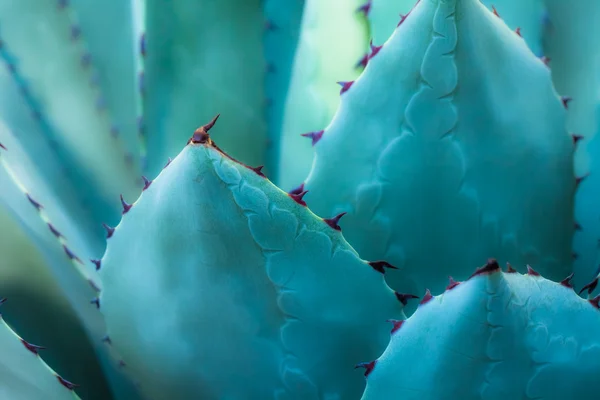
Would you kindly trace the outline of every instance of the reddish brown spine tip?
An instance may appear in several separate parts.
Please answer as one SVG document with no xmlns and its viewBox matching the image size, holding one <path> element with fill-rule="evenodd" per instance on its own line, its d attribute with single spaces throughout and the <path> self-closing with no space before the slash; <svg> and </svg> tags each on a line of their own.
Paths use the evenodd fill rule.
<svg viewBox="0 0 600 400">
<path fill-rule="evenodd" d="M 516 34 L 520 37 L 522 37 L 521 32 L 521 28 L 519 27 L 517 27 L 515 31 Z"/>
<path fill-rule="evenodd" d="M 491 6 L 493 14 L 497 17 L 500 17 L 499 13 L 498 13 L 496 8 L 494 8 L 496 7 L 492 5 L 492 8 Z"/>
<path fill-rule="evenodd" d="M 513 268 L 511 264 L 507 262 L 506 265 L 507 267 L 506 272 L 509 273 L 516 273 L 517 271 Z"/>
<path fill-rule="evenodd" d="M 99 309 L 100 307 L 100 302 L 99 298 L 96 297 L 91 300 L 90 299 L 90 304 L 92 304 L 96 305 L 96 308 Z"/>
<path fill-rule="evenodd" d="M 93 259 L 89 260 L 95 265 L 95 270 L 98 271 L 101 269 L 101 259 Z"/>
<path fill-rule="evenodd" d="M 410 294 L 407 294 L 395 292 L 395 295 L 398 301 L 405 306 L 407 305 L 409 299 L 416 299 L 419 297 L 418 296 Z"/>
<path fill-rule="evenodd" d="M 3 150 L 7 150 L 7 149 L 1 142 L 0 144 L 0 148 L 5 149 Z"/>
<path fill-rule="evenodd" d="M 299 194 L 303 192 L 304 190 L 304 183 L 301 184 L 287 193 L 291 195 L 294 194 Z"/>
<path fill-rule="evenodd" d="M 311 138 L 312 142 L 312 146 L 314 146 L 322 137 L 324 133 L 324 130 L 320 130 L 322 131 L 317 131 L 301 134 L 301 136 L 309 138 Z"/>
<path fill-rule="evenodd" d="M 597 296 L 587 301 L 591 304 L 597 309 L 599 309 L 600 307 L 600 295 L 597 295 Z"/>
<path fill-rule="evenodd" d="M 65 245 L 63 245 L 64 252 L 65 252 L 69 259 L 73 260 L 79 263 L 83 264 L 81 260 Z"/>
<path fill-rule="evenodd" d="M 405 14 L 400 14 L 400 21 L 398 22 L 397 27 L 401 26 L 404 22 L 408 16 L 408 14 L 404 15 Z"/>
<path fill-rule="evenodd" d="M 368 16 L 370 12 L 372 4 L 371 0 L 370 0 L 363 4 L 362 6 L 358 7 L 356 11 L 362 13 L 366 16 Z"/>
<path fill-rule="evenodd" d="M 364 68 L 367 66 L 369 59 L 369 55 L 368 53 L 364 55 L 363 55 L 360 60 L 356 63 L 355 68 Z"/>
<path fill-rule="evenodd" d="M 426 292 L 423 298 L 420 302 L 419 305 L 423 305 L 429 302 L 433 297 L 429 289 L 426 289 Z"/>
<path fill-rule="evenodd" d="M 53 223 L 47 223 L 48 226 L 53 235 L 59 238 L 63 237 L 61 233 L 51 224 Z"/>
<path fill-rule="evenodd" d="M 453 279 L 452 276 L 449 276 L 449 283 L 446 288 L 446 291 L 451 290 L 460 284 L 462 282 L 458 282 Z"/>
<path fill-rule="evenodd" d="M 221 114 L 217 114 L 210 122 L 196 129 L 192 137 L 187 143 L 202 144 L 209 143 L 210 141 L 209 132 L 213 127 L 217 121 Z"/>
<path fill-rule="evenodd" d="M 367 377 L 368 377 L 375 367 L 376 363 L 376 360 L 369 362 L 365 362 L 357 364 L 354 368 L 355 369 L 361 368 L 365 368 L 364 376 Z"/>
<path fill-rule="evenodd" d="M 120 198 L 123 210 L 122 211 L 122 215 L 125 215 L 132 207 L 132 205 L 127 203 L 124 199 L 122 194 L 121 193 Z"/>
<path fill-rule="evenodd" d="M 332 228 L 338 231 L 341 231 L 341 227 L 338 224 L 339 220 L 347 213 L 345 212 L 343 212 L 330 219 L 324 219 L 325 224 L 326 223 Z"/>
<path fill-rule="evenodd" d="M 546 56 L 542 56 L 540 59 L 546 66 L 550 66 L 549 65 L 551 61 L 551 58 L 550 58 Z"/>
<path fill-rule="evenodd" d="M 125 367 L 126 365 L 126 364 L 123 360 L 119 360 L 118 364 L 120 368 L 121 367 Z"/>
<path fill-rule="evenodd" d="M 307 205 L 303 198 L 308 191 L 305 190 L 297 194 L 292 194 L 290 193 L 288 194 L 294 201 L 303 206 L 305 206 Z"/>
<path fill-rule="evenodd" d="M 596 288 L 598 284 L 598 277 L 596 277 L 593 281 L 584 286 L 579 292 L 579 294 L 580 294 L 587 290 L 588 294 L 591 294 Z"/>
<path fill-rule="evenodd" d="M 26 196 L 30 203 L 38 210 L 42 209 L 43 208 L 41 204 L 33 199 L 30 195 L 30 194 L 27 193 Z"/>
<path fill-rule="evenodd" d="M 257 174 L 262 177 L 266 177 L 265 176 L 262 171 L 262 170 L 264 167 L 263 165 L 256 167 L 248 167 Z"/>
<path fill-rule="evenodd" d="M 540 274 L 536 271 L 529 265 L 527 265 L 527 275 L 536 276 L 540 276 Z"/>
<path fill-rule="evenodd" d="M 569 109 L 568 108 L 569 103 L 572 101 L 572 98 L 567 96 L 564 96 L 560 98 L 565 109 Z"/>
<path fill-rule="evenodd" d="M 391 334 L 395 333 L 396 332 L 401 328 L 405 321 L 406 320 L 396 320 L 390 319 L 385 322 L 389 322 L 393 324 L 392 331 L 391 329 Z"/>
<path fill-rule="evenodd" d="M 6 298 L 0 298 L 0 306 L 4 304 L 7 300 Z"/>
<path fill-rule="evenodd" d="M 494 259 L 489 259 L 485 265 L 477 269 L 469 278 L 470 279 L 476 276 L 480 275 L 491 274 L 498 271 L 501 271 L 500 267 L 496 260 Z"/>
<path fill-rule="evenodd" d="M 584 136 L 576 134 L 572 134 L 572 138 L 574 146 L 575 145 L 577 145 L 579 141 L 580 141 L 584 138 L 582 137 Z"/>
<path fill-rule="evenodd" d="M 561 281 L 560 284 L 568 288 L 573 288 L 572 283 L 572 279 L 574 275 L 574 273 L 571 273 L 571 274 Z"/>
<path fill-rule="evenodd" d="M 110 345 L 111 343 L 112 345 L 112 342 L 109 336 L 108 335 L 104 336 L 101 340 L 101 341 Z"/>
<path fill-rule="evenodd" d="M 142 190 L 143 191 L 147 190 L 149 188 L 153 181 L 150 180 L 144 176 L 142 176 L 143 182 L 144 182 L 144 186 Z"/>
<path fill-rule="evenodd" d="M 353 85 L 354 81 L 340 81 L 336 83 L 338 84 L 342 87 L 340 91 L 340 95 L 344 93 L 349 90 L 352 85 Z"/>
<path fill-rule="evenodd" d="M 575 222 L 574 225 L 574 229 L 577 231 L 581 231 L 582 229 L 581 225 L 579 223 Z"/>
<path fill-rule="evenodd" d="M 38 351 L 41 350 L 45 349 L 45 347 L 32 344 L 22 339 L 20 339 L 22 344 L 31 352 L 36 355 L 38 355 Z"/>
<path fill-rule="evenodd" d="M 385 268 L 395 269 L 399 269 L 388 262 L 386 261 L 370 261 L 372 262 L 368 262 L 368 263 L 374 270 L 383 274 L 385 274 Z"/>
<path fill-rule="evenodd" d="M 166 168 L 171 164 L 172 160 L 171 158 L 168 158 L 168 160 L 164 167 L 162 168 L 164 169 Z"/>
<path fill-rule="evenodd" d="M 373 45 L 373 41 L 371 39 L 369 46 L 370 44 L 371 55 L 370 53 L 369 59 L 371 59 L 376 55 L 377 55 L 383 46 L 377 46 Z"/>
<path fill-rule="evenodd" d="M 66 380 L 59 375 L 56 375 L 57 378 L 60 383 L 69 390 L 73 390 L 78 387 L 80 386 Z"/>
<path fill-rule="evenodd" d="M 112 237 L 115 231 L 115 228 L 111 227 L 104 223 L 103 222 L 103 226 L 107 233 L 107 234 L 106 238 L 108 239 Z"/>
</svg>

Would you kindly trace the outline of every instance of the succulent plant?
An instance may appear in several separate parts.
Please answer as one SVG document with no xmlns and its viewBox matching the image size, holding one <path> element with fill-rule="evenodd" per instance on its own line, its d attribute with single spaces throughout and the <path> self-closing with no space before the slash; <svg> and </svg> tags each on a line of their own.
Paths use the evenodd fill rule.
<svg viewBox="0 0 600 400">
<path fill-rule="evenodd" d="M 0 397 L 21 400 L 77 398 L 110 400 L 177 399 L 306 399 L 345 400 L 481 398 L 594 399 L 598 390 L 598 259 L 600 182 L 596 176 L 600 50 L 593 39 L 600 25 L 600 3 L 584 0 L 575 4 L 553 0 L 374 0 L 364 1 L 314 0 L 193 0 L 21 1 L 0 0 L 0 153 Z M 525 273 L 499 269 L 506 262 Z M 487 265 L 471 273 L 486 258 Z"/>
<path fill-rule="evenodd" d="M 502 272 L 494 259 L 478 270 L 464 283 L 451 280 L 445 292 L 435 297 L 427 292 L 415 313 L 405 321 L 393 321 L 390 344 L 378 360 L 364 364 L 368 383 L 363 400 L 384 398 L 423 399 L 460 398 L 465 400 L 486 398 L 493 399 L 595 399 L 600 388 L 597 378 L 600 362 L 597 340 L 600 323 L 597 298 L 588 301 L 578 297 L 572 288 L 569 277 L 560 283 L 548 281 L 530 267 L 526 275 L 521 275 L 509 266 L 508 272 Z"/>
</svg>

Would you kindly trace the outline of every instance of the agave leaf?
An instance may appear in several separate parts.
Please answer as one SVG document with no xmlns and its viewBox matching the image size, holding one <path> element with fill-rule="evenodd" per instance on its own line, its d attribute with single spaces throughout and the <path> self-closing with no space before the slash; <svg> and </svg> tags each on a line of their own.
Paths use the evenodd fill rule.
<svg viewBox="0 0 600 400">
<path fill-rule="evenodd" d="M 81 191 L 91 190 L 98 204 L 93 210 L 105 210 L 110 198 L 114 203 L 120 193 L 127 195 L 133 193 L 140 182 L 139 172 L 134 164 L 127 163 L 118 138 L 112 137 L 110 119 L 103 105 L 103 99 L 97 86 L 93 81 L 93 71 L 84 63 L 86 51 L 79 26 L 73 20 L 70 8 L 64 6 L 65 2 L 27 0 L 19 1 L 1 0 L 0 5 L 0 21 L 4 60 L 9 62 L 10 68 L 16 71 L 13 75 L 28 92 L 37 105 L 33 111 L 45 117 L 52 129 L 53 134 L 51 138 L 67 157 L 63 161 L 67 168 L 76 169 L 86 180 L 75 182 Z"/>
<path fill-rule="evenodd" d="M 486 5 L 490 10 L 494 10 L 498 17 L 502 19 L 511 30 L 518 31 L 528 45 L 531 50 L 536 56 L 541 57 L 545 55 L 542 46 L 542 40 L 544 29 L 544 24 L 547 18 L 545 7 L 544 0 L 529 0 L 525 1 L 517 0 L 482 0 L 482 3 Z"/>
<path fill-rule="evenodd" d="M 561 284 L 550 281 L 532 272 L 527 275 L 501 272 L 497 263 L 493 262 L 482 268 L 475 276 L 435 297 L 427 296 L 427 301 L 406 321 L 395 324 L 389 346 L 380 358 L 368 368 L 367 387 L 362 400 L 398 399 L 409 400 L 430 400 L 446 398 L 458 398 L 466 400 L 487 399 L 571 399 L 592 400 L 598 397 L 600 382 L 597 378 L 600 367 L 600 348 L 596 345 L 600 334 L 600 318 L 597 302 L 590 302 L 578 297 L 566 282 Z"/>
<path fill-rule="evenodd" d="M 384 43 L 392 34 L 400 21 L 408 14 L 419 0 L 369 0 L 363 5 L 367 12 L 371 32 L 371 36 L 374 42 L 380 44 Z"/>
<path fill-rule="evenodd" d="M 225 116 L 222 144 L 231 150 L 232 155 L 251 165 L 264 165 L 267 142 L 266 125 L 264 118 L 264 84 L 265 67 L 262 42 L 264 25 L 262 0 L 184 0 L 175 2 L 168 0 L 148 0 L 146 6 L 146 36 L 144 118 L 144 128 L 147 139 L 148 174 L 155 177 L 169 157 L 175 157 L 194 129 L 198 119 L 207 120 L 218 112 Z"/>
<path fill-rule="evenodd" d="M 279 159 L 279 147 L 283 116 L 292 70 L 294 58 L 297 46 L 305 0 L 266 0 L 264 4 L 264 10 L 266 21 L 264 44 L 265 48 L 265 58 L 267 63 L 266 72 L 265 92 L 267 100 L 267 111 L 268 133 L 269 139 L 267 164 L 276 166 Z M 275 181 L 277 171 L 276 167 L 270 175 Z"/>
<path fill-rule="evenodd" d="M 600 102 L 600 52 L 595 38 L 600 36 L 600 2 L 586 0 L 568 3 L 552 0 L 546 0 L 547 20 L 544 41 L 545 52 L 549 58 L 553 81 L 557 91 L 562 95 L 572 99 L 568 104 L 569 109 L 567 123 L 568 130 L 580 138 L 575 156 L 577 176 L 586 177 L 576 192 L 575 217 L 580 229 L 576 231 L 574 241 L 574 252 L 577 256 L 574 262 L 575 280 L 575 287 L 580 288 L 594 278 L 600 271 L 599 260 L 596 259 L 598 252 L 598 241 L 600 237 L 600 212 L 597 206 L 600 193 L 600 180 L 598 163 L 600 159 L 600 139 L 597 134 L 600 123 L 598 116 L 598 106 Z"/>
<path fill-rule="evenodd" d="M 340 86 L 336 85 L 336 81 L 353 81 L 358 75 L 363 65 L 357 64 L 368 48 L 368 27 L 363 13 L 356 11 L 362 0 L 335 0 L 331 1 L 307 0 L 304 9 L 300 40 L 294 61 L 294 65 L 282 127 L 278 176 L 278 185 L 287 189 L 297 186 L 309 172 L 313 157 L 311 143 L 315 141 L 314 137 L 304 138 L 300 134 L 317 133 L 326 127 L 339 103 Z"/>
<path fill-rule="evenodd" d="M 25 341 L 16 334 L 5 322 L 0 313 L 0 349 L 2 356 L 0 363 L 0 396 L 5 399 L 24 400 L 50 399 L 54 400 L 79 399 L 73 390 L 74 388 L 70 382 L 61 377 L 48 366 L 38 355 L 39 350 L 36 346 Z M 6 299 L 0 299 L 1 304 Z"/>
<path fill-rule="evenodd" d="M 102 221 L 99 214 L 92 213 L 90 204 L 97 204 L 92 197 L 95 193 L 84 190 L 77 190 L 76 184 L 84 180 L 83 176 L 79 175 L 77 169 L 68 168 L 65 164 L 66 155 L 58 149 L 55 142 L 51 138 L 51 129 L 40 114 L 35 114 L 27 101 L 28 97 L 23 95 L 22 89 L 9 70 L 1 66 L 0 71 L 0 108 L 3 120 L 10 130 L 3 127 L 0 131 L 0 143 L 11 150 L 4 155 L 12 159 L 15 165 L 23 164 L 18 173 L 21 179 L 26 180 L 34 176 L 40 181 L 27 181 L 27 187 L 35 187 L 38 195 L 44 203 L 52 202 L 53 208 L 66 216 L 77 222 L 77 229 L 76 236 L 82 236 L 87 238 L 96 251 L 101 251 L 103 244 L 103 238 L 98 229 Z"/>
<path fill-rule="evenodd" d="M 30 342 L 44 346 L 43 357 L 48 363 L 65 378 L 80 385 L 77 391 L 79 395 L 88 400 L 103 400 L 112 399 L 108 385 L 98 362 L 92 345 L 79 321 L 54 279 L 50 269 L 43 256 L 18 223 L 4 208 L 0 208 L 0 294 L 11 300 L 2 306 L 2 315 L 10 322 L 12 327 Z"/>
<path fill-rule="evenodd" d="M 122 354 L 128 366 L 140 379 L 142 389 L 152 398 L 195 398 L 212 399 L 236 398 L 284 399 L 357 398 L 364 384 L 352 371 L 352 366 L 363 357 L 382 350 L 388 337 L 386 318 L 403 318 L 402 303 L 407 298 L 395 294 L 385 283 L 382 263 L 369 264 L 359 258 L 337 229 L 336 219 L 324 220 L 315 216 L 302 203 L 301 196 L 293 198 L 274 186 L 260 173 L 233 160 L 216 147 L 202 127 L 191 142 L 148 188 L 125 215 L 108 243 L 100 271 L 104 284 L 100 302 L 112 343 Z"/>
<path fill-rule="evenodd" d="M 132 162 L 140 165 L 140 140 L 137 123 L 139 99 L 138 59 L 140 55 L 139 43 L 140 37 L 133 4 L 133 0 L 107 0 L 101 1 L 79 0 L 70 0 L 66 7 L 72 7 L 86 42 L 90 62 L 94 69 L 112 119 L 113 129 L 117 131 L 122 139 L 128 157 L 132 157 Z"/>
<path fill-rule="evenodd" d="M 570 273 L 575 179 L 573 172 L 573 142 L 565 127 L 565 110 L 552 85 L 549 72 L 544 63 L 530 52 L 523 40 L 478 1 L 472 0 L 420 2 L 368 65 L 365 71 L 342 97 L 341 104 L 331 124 L 315 147 L 315 162 L 305 186 L 307 203 L 323 216 L 348 211 L 348 216 L 341 223 L 348 240 L 365 257 L 386 259 L 401 269 L 390 274 L 390 286 L 405 292 L 422 292 L 427 287 L 439 292 L 445 285 L 444 278 L 450 274 L 460 279 L 469 274 L 465 267 L 489 256 L 518 265 L 530 264 L 554 279 Z"/>
<path fill-rule="evenodd" d="M 118 363 L 110 348 L 101 341 L 106 329 L 102 316 L 90 300 L 96 297 L 102 286 L 96 272 L 89 261 L 92 253 L 92 246 L 79 231 L 79 227 L 57 204 L 44 180 L 35 174 L 36 169 L 32 167 L 33 163 L 14 141 L 8 145 L 3 145 L 10 150 L 0 152 L 0 205 L 13 215 L 43 256 L 57 283 L 87 332 L 114 391 L 133 399 L 137 398 L 133 389 L 119 370 Z M 11 138 L 11 135 L 1 135 L 5 138 Z M 0 126 L 0 131 L 7 129 Z"/>
</svg>

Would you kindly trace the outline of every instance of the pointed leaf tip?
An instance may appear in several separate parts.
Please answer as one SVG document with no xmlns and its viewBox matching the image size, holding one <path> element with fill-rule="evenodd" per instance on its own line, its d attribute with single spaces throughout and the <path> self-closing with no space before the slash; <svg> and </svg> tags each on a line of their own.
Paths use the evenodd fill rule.
<svg viewBox="0 0 600 400">
<path fill-rule="evenodd" d="M 341 231 L 341 227 L 338 224 L 339 220 L 348 212 L 343 212 L 330 219 L 324 219 L 325 223 L 326 223 L 332 228 L 338 231 Z"/>
<path fill-rule="evenodd" d="M 446 288 L 446 291 L 451 290 L 460 284 L 462 282 L 455 281 L 452 276 L 449 276 L 449 283 Z"/>
<path fill-rule="evenodd" d="M 90 304 L 94 304 L 98 310 L 99 308 L 100 310 L 100 301 L 98 297 L 97 297 L 90 300 Z"/>
<path fill-rule="evenodd" d="M 122 215 L 125 215 L 132 207 L 132 205 L 127 203 L 124 199 L 122 194 L 121 193 L 120 198 L 123 210 L 122 211 Z"/>
<path fill-rule="evenodd" d="M 342 88 L 340 91 L 340 95 L 344 93 L 349 90 L 352 85 L 353 85 L 354 81 L 339 81 L 336 83 L 342 87 Z"/>
<path fill-rule="evenodd" d="M 98 271 L 101 269 L 101 259 L 93 259 L 89 260 L 95 265 L 95 270 Z"/>
<path fill-rule="evenodd" d="M 485 265 L 477 269 L 469 278 L 470 279 L 476 276 L 481 275 L 491 274 L 496 272 L 501 271 L 500 267 L 498 263 L 495 259 L 489 259 Z"/>
<path fill-rule="evenodd" d="M 560 284 L 568 288 L 573 288 L 572 284 L 572 280 L 574 275 L 574 273 L 571 273 L 571 274 L 561 281 Z"/>
<path fill-rule="evenodd" d="M 144 186 L 142 190 L 143 191 L 147 190 L 149 188 L 153 181 L 150 180 L 144 176 L 142 176 L 143 182 L 144 182 Z"/>
<path fill-rule="evenodd" d="M 317 131 L 306 133 L 301 134 L 301 136 L 309 138 L 312 140 L 312 146 L 319 142 L 319 141 L 322 137 L 324 133 L 324 130 L 320 130 L 322 131 Z"/>
<path fill-rule="evenodd" d="M 308 192 L 309 191 L 305 190 L 299 193 L 288 193 L 288 196 L 292 198 L 294 201 L 303 206 L 305 206 L 307 205 L 303 198 Z"/>
<path fill-rule="evenodd" d="M 400 292 L 395 292 L 395 295 L 398 300 L 402 304 L 405 306 L 407 305 L 409 299 L 416 299 L 419 297 L 418 296 L 410 294 L 398 293 Z"/>
<path fill-rule="evenodd" d="M 380 260 L 381 261 L 372 261 L 368 263 L 374 270 L 383 274 L 385 274 L 385 268 L 394 269 L 398 269 L 398 268 L 390 264 L 389 262 Z"/>
<path fill-rule="evenodd" d="M 305 185 L 306 184 L 302 183 L 300 185 L 295 188 L 294 188 L 287 193 L 291 195 L 294 194 L 299 194 L 304 191 L 304 187 Z"/>
<path fill-rule="evenodd" d="M 369 59 L 371 59 L 376 55 L 377 55 L 380 50 L 381 50 L 383 46 L 375 46 L 373 43 L 372 38 L 369 44 L 371 52 Z"/>
<path fill-rule="evenodd" d="M 589 300 L 588 300 L 590 304 L 592 304 L 596 309 L 600 309 L 600 295 L 597 295 L 597 296 Z"/>
<path fill-rule="evenodd" d="M 366 16 L 368 16 L 370 12 L 372 4 L 372 2 L 373 1 L 369 0 L 367 2 L 359 7 L 358 7 L 356 11 L 362 13 Z"/>
<path fill-rule="evenodd" d="M 527 274 L 533 276 L 540 276 L 540 274 L 536 271 L 529 265 L 527 265 Z"/>
<path fill-rule="evenodd" d="M 34 354 L 36 355 L 40 354 L 37 351 L 46 349 L 45 347 L 32 344 L 24 340 L 25 339 L 20 339 L 21 342 L 24 346 L 28 350 Z"/>
<path fill-rule="evenodd" d="M 369 55 L 367 52 L 366 54 L 362 56 L 360 60 L 355 64 L 355 68 L 364 68 L 367 66 L 369 59 Z"/>
<path fill-rule="evenodd" d="M 210 139 L 209 132 L 214 126 L 221 114 L 217 114 L 210 122 L 196 129 L 192 137 L 188 142 L 189 143 L 201 144 L 208 143 Z"/>
<path fill-rule="evenodd" d="M 108 239 L 112 237 L 115 231 L 115 228 L 109 226 L 105 223 L 102 224 L 107 233 L 107 234 L 106 238 Z"/>
<path fill-rule="evenodd" d="M 66 380 L 59 375 L 56 375 L 57 378 L 60 383 L 69 390 L 73 390 L 78 387 L 80 386 Z"/>
<path fill-rule="evenodd" d="M 393 324 L 393 325 L 392 329 L 390 333 L 392 334 L 396 332 L 401 328 L 405 321 L 406 320 L 397 320 L 389 319 L 385 321 L 388 322 L 389 322 Z"/>
<path fill-rule="evenodd" d="M 426 292 L 423 298 L 420 302 L 419 305 L 423 305 L 427 303 L 433 299 L 433 297 L 429 289 L 426 289 Z"/>
<path fill-rule="evenodd" d="M 561 96 L 561 101 L 565 109 L 568 109 L 569 104 L 572 100 L 572 98 L 567 96 L 563 96 L 562 98 Z"/>
<path fill-rule="evenodd" d="M 376 360 L 373 361 L 369 362 L 363 362 L 358 364 L 353 368 L 356 369 L 361 368 L 365 368 L 365 372 L 363 376 L 368 377 L 375 367 L 376 363 Z"/>
<path fill-rule="evenodd" d="M 584 286 L 579 292 L 580 295 L 585 291 L 587 290 L 588 294 L 591 294 L 596 288 L 598 284 L 598 277 L 597 277 L 589 283 Z"/>
</svg>

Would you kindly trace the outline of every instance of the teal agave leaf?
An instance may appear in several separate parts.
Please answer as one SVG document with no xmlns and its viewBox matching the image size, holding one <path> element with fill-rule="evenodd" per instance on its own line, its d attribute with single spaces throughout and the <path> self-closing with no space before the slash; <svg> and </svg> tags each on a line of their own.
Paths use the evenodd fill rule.
<svg viewBox="0 0 600 400">
<path fill-rule="evenodd" d="M 0 344 L 0 397 L 22 400 L 77 398 L 97 400 L 178 399 L 298 399 L 487 398 L 594 399 L 600 367 L 596 353 L 599 220 L 598 127 L 600 3 L 593 1 L 517 0 L 321 0 L 178 0 L 55 0 L 0 0 Z M 527 274 L 500 271 L 498 264 L 509 262 Z M 472 270 L 487 258 L 497 258 L 473 275 Z M 426 293 L 417 308 L 416 295 Z"/>
<path fill-rule="evenodd" d="M 433 297 L 428 291 L 415 313 L 406 321 L 392 321 L 391 338 L 387 349 L 377 360 L 363 364 L 368 384 L 362 400 L 373 400 L 392 398 L 428 400 L 448 398 L 475 399 L 487 398 L 500 399 L 595 399 L 600 388 L 597 376 L 600 366 L 600 357 L 597 339 L 600 328 L 600 316 L 598 312 L 598 298 L 588 301 L 577 296 L 570 284 L 570 277 L 558 283 L 547 280 L 530 267 L 526 275 L 521 275 L 509 266 L 508 272 L 502 272 L 497 262 L 492 260 L 476 271 L 465 283 L 452 281 L 442 294 Z"/>
</svg>

